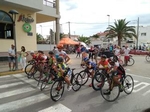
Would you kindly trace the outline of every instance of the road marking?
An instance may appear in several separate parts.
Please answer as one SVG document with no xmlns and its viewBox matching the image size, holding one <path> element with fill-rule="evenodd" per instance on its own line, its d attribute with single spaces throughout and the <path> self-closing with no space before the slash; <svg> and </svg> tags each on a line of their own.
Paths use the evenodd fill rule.
<svg viewBox="0 0 150 112">
<path fill-rule="evenodd" d="M 43 110 L 38 111 L 40 112 L 71 112 L 72 110 L 61 104 L 57 104 L 55 105 L 50 107 Z"/>
<path fill-rule="evenodd" d="M 33 104 L 38 103 L 47 99 L 49 99 L 49 97 L 43 94 L 39 94 L 37 95 L 36 95 L 26 98 L 19 100 L 18 100 L 11 102 L 3 104 L 0 105 L 0 112 L 8 112 L 12 111 L 25 107 L 29 106 Z"/>
<path fill-rule="evenodd" d="M 149 77 L 141 76 L 133 74 L 127 73 L 125 74 L 130 75 L 131 75 L 142 78 L 149 79 L 150 79 Z"/>
<path fill-rule="evenodd" d="M 134 80 L 134 83 L 140 82 L 138 80 Z"/>
<path fill-rule="evenodd" d="M 19 85 L 24 84 L 23 82 L 15 82 L 17 83 L 13 83 L 2 85 L 1 84 L 0 89 L 7 88 Z"/>
<path fill-rule="evenodd" d="M 148 91 L 141 95 L 145 96 L 150 93 L 150 90 Z"/>
<path fill-rule="evenodd" d="M 7 76 L 0 76 L 0 79 L 11 77 L 10 75 L 5 75 Z"/>
<path fill-rule="evenodd" d="M 134 87 L 133 93 L 134 92 L 135 93 L 145 88 L 150 85 L 150 84 L 145 82 L 143 82 L 136 84 Z M 134 89 L 140 86 L 142 85 L 143 86 L 137 89 Z"/>
<path fill-rule="evenodd" d="M 24 88 L 23 88 L 15 90 L 2 93 L 0 93 L 0 99 L 7 97 L 14 96 L 12 95 L 17 95 L 28 92 L 29 92 L 34 90 L 36 90 L 30 87 L 26 88 L 28 87 Z"/>
</svg>

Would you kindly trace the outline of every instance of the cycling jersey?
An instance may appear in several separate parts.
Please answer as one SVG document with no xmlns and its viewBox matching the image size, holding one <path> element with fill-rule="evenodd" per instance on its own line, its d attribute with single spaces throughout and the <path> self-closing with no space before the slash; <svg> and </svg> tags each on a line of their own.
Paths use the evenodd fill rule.
<svg viewBox="0 0 150 112">
<path fill-rule="evenodd" d="M 108 68 L 109 64 L 108 60 L 104 60 L 106 61 L 101 61 L 98 63 L 104 67 L 104 68 Z"/>
<path fill-rule="evenodd" d="M 63 70 L 65 70 L 64 75 L 63 73 L 64 76 L 67 75 L 66 71 L 67 73 L 67 68 L 68 68 L 66 64 L 64 63 L 60 63 L 62 64 L 58 64 L 58 69 L 61 68 Z M 62 76 L 61 72 L 58 72 L 58 75 L 59 77 Z"/>
<path fill-rule="evenodd" d="M 86 65 L 91 66 L 91 69 L 96 70 L 97 65 L 96 64 L 96 63 L 90 61 L 86 63 L 88 64 Z"/>
<path fill-rule="evenodd" d="M 50 66 L 54 64 L 55 58 L 54 57 L 50 57 L 48 61 Z"/>
</svg>

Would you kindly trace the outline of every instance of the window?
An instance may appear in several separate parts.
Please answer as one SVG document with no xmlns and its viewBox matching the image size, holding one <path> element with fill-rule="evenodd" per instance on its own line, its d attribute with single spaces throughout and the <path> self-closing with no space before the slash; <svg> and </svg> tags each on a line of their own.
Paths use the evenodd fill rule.
<svg viewBox="0 0 150 112">
<path fill-rule="evenodd" d="M 141 36 L 146 36 L 146 33 L 141 33 Z"/>
<path fill-rule="evenodd" d="M 13 23 L 11 17 L 5 12 L 1 10 L 0 11 L 0 39 L 13 39 Z"/>
</svg>

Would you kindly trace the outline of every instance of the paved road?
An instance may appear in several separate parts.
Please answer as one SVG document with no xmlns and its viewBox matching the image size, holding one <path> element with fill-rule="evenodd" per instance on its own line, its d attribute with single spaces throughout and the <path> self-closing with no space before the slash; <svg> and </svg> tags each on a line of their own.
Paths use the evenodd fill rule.
<svg viewBox="0 0 150 112">
<path fill-rule="evenodd" d="M 82 87 L 80 91 L 76 92 L 72 91 L 69 92 L 65 90 L 64 95 L 60 101 L 56 102 L 54 102 L 50 99 L 49 94 L 49 90 L 50 86 L 46 88 L 42 93 L 37 86 L 37 82 L 32 79 L 27 79 L 25 75 L 26 74 L 16 74 L 18 75 L 14 75 L 4 76 L 0 77 L 0 112 L 10 112 L 8 111 L 16 112 L 72 112 L 101 112 L 99 111 L 106 112 L 140 112 L 145 108 L 146 108 L 150 107 L 150 78 L 141 77 L 136 75 L 132 75 L 135 81 L 135 87 L 133 93 L 129 95 L 124 94 L 126 93 L 121 93 L 120 97 L 114 102 L 110 103 L 104 100 L 101 96 L 99 91 L 97 92 L 92 89 L 92 88 L 88 87 L 88 84 Z M 44 111 L 44 109 L 47 109 L 47 111 Z"/>
</svg>

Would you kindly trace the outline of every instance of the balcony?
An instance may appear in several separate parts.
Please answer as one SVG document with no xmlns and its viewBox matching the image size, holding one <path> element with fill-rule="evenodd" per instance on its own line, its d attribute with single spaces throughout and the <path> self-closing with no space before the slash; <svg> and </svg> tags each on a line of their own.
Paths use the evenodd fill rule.
<svg viewBox="0 0 150 112">
<path fill-rule="evenodd" d="M 43 4 L 46 6 L 49 6 L 53 8 L 56 8 L 56 4 L 55 0 L 43 0 Z"/>
</svg>

